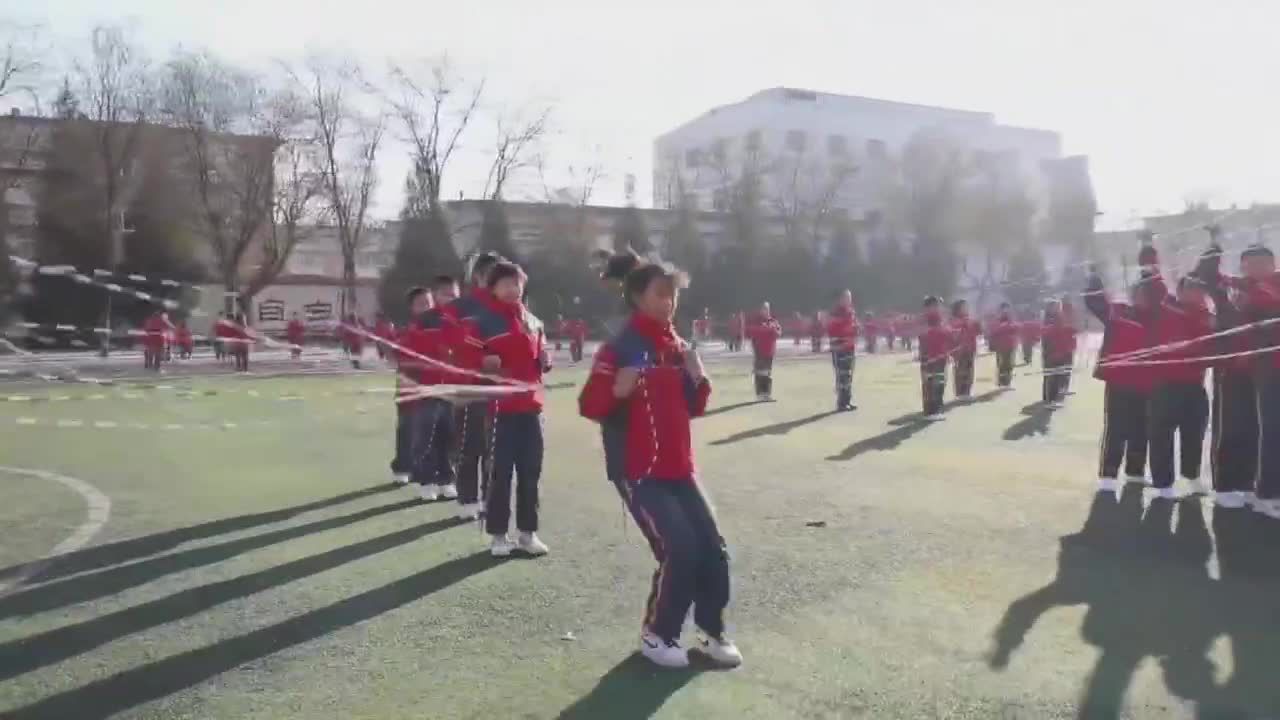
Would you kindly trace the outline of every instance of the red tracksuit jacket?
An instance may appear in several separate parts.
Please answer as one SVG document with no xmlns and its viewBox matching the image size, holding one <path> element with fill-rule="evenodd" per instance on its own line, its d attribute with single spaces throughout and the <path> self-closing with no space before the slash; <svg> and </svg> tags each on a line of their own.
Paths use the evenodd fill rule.
<svg viewBox="0 0 1280 720">
<path fill-rule="evenodd" d="M 855 350 L 859 330 L 859 326 L 855 311 L 837 306 L 831 312 L 827 324 L 827 330 L 833 350 L 848 351 Z"/>
<path fill-rule="evenodd" d="M 305 338 L 305 326 L 300 320 L 291 320 L 288 324 L 286 330 L 286 338 L 288 342 L 294 345 L 301 345 Z"/>
<path fill-rule="evenodd" d="M 1004 317 L 995 321 L 990 331 L 992 350 L 999 352 L 1011 352 L 1017 348 L 1020 331 L 1019 324 L 1010 318 Z"/>
<path fill-rule="evenodd" d="M 1058 320 L 1043 324 L 1043 362 L 1047 364 L 1064 364 L 1069 363 L 1076 349 L 1076 329 L 1060 317 Z"/>
<path fill-rule="evenodd" d="M 496 410 L 498 414 L 540 412 L 543 406 L 545 393 L 542 383 L 543 373 L 551 368 L 543 363 L 544 354 L 545 332 L 541 321 L 528 311 L 522 303 L 504 303 L 490 295 L 486 300 L 489 312 L 478 316 L 474 325 L 477 337 L 483 345 L 483 355 L 495 355 L 500 359 L 502 376 L 536 386 L 536 389 L 501 397 L 496 403 Z"/>
<path fill-rule="evenodd" d="M 466 370 L 479 371 L 484 355 L 484 345 L 477 335 L 477 325 L 495 322 L 490 305 L 493 296 L 484 288 L 474 288 L 467 294 L 458 298 L 441 309 L 441 316 L 446 324 L 446 336 L 453 365 Z M 470 384 L 483 384 L 487 382 L 472 374 L 468 374 L 459 381 Z"/>
<path fill-rule="evenodd" d="M 1213 320 L 1207 308 L 1184 305 L 1170 297 L 1161 305 L 1152 330 L 1152 345 L 1157 346 L 1186 342 L 1210 334 L 1212 330 Z M 1142 366 L 1153 375 L 1155 384 L 1166 383 L 1203 383 L 1207 364 L 1203 362 L 1196 362 L 1194 358 L 1211 355 L 1211 342 L 1199 342 L 1156 353 L 1141 359 L 1156 361 L 1176 360 L 1181 362 L 1158 365 Z"/>
<path fill-rule="evenodd" d="M 1109 361 L 1122 362 L 1114 359 L 1151 347 L 1154 343 L 1153 325 L 1155 320 L 1152 313 L 1139 313 L 1135 307 L 1127 304 L 1109 302 L 1103 293 L 1101 280 L 1095 277 L 1091 282 L 1085 298 L 1086 307 L 1103 323 L 1104 331 L 1098 362 L 1094 374 L 1095 378 L 1132 390 L 1148 392 L 1154 387 L 1154 376 L 1150 371 L 1151 366 L 1137 365 L 1112 365 Z"/>
<path fill-rule="evenodd" d="M 782 334 L 781 326 L 775 318 L 755 316 L 749 328 L 748 332 L 755 354 L 761 357 L 774 357 L 777 343 Z"/>
<path fill-rule="evenodd" d="M 955 352 L 958 354 L 977 355 L 977 339 L 982 334 L 980 325 L 967 317 L 953 317 L 950 322 L 950 328 L 954 338 Z"/>
<path fill-rule="evenodd" d="M 941 323 L 937 325 L 927 326 L 919 338 L 919 349 L 921 362 L 928 364 L 947 361 L 954 347 L 954 334 Z"/>
<path fill-rule="evenodd" d="M 665 481 L 690 481 L 695 475 L 690 419 L 704 414 L 711 391 L 710 381 L 705 376 L 696 383 L 685 368 L 684 343 L 670 323 L 662 323 L 642 314 L 634 314 L 624 329 L 597 351 L 591 373 L 579 397 L 580 414 L 601 423 L 609 478 L 636 480 L 647 478 Z M 628 367 L 639 369 L 640 378 L 635 389 L 628 398 L 620 400 L 612 393 L 616 371 Z"/>
</svg>

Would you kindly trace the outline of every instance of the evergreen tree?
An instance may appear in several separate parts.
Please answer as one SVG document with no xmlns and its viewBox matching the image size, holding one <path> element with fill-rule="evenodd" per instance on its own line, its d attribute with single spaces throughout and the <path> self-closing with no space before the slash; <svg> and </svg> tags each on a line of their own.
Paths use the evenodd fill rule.
<svg viewBox="0 0 1280 720">
<path fill-rule="evenodd" d="M 1005 295 L 1020 313 L 1033 314 L 1039 311 L 1043 295 L 1047 288 L 1048 278 L 1043 256 L 1038 246 L 1032 242 L 1026 242 L 1010 258 L 1008 273 L 1008 283 L 1005 287 Z"/>
<path fill-rule="evenodd" d="M 78 98 L 71 89 L 68 77 L 64 76 L 64 80 L 63 85 L 54 101 L 53 107 L 54 117 L 59 119 L 66 120 L 76 119 L 80 115 L 79 108 L 80 104 Z"/>
<path fill-rule="evenodd" d="M 510 229 L 503 202 L 499 200 L 483 200 L 482 221 L 478 248 L 482 251 L 495 252 L 507 259 L 519 263 L 521 260 L 513 244 Z"/>
<path fill-rule="evenodd" d="M 454 247 L 447 222 L 438 212 L 433 211 L 424 194 L 425 185 L 411 172 L 405 183 L 406 201 L 401 216 L 399 239 L 393 262 L 382 274 L 378 293 L 380 309 L 399 324 L 408 320 L 408 309 L 404 298 L 411 287 L 427 285 L 432 277 L 442 274 L 449 274 L 461 278 L 462 263 Z"/>
</svg>

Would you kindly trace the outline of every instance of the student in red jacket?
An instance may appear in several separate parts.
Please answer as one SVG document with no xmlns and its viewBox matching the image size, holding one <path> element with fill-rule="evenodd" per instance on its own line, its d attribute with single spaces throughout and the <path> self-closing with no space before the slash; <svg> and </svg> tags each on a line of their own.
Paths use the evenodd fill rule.
<svg viewBox="0 0 1280 720">
<path fill-rule="evenodd" d="M 1280 353 L 1273 349 L 1280 344 L 1280 331 L 1272 321 L 1280 316 L 1280 279 L 1272 250 L 1258 244 L 1245 249 L 1241 257 L 1242 278 L 1220 278 L 1219 283 L 1233 290 L 1233 306 L 1243 324 L 1265 322 L 1271 323 L 1241 334 L 1253 355 L 1247 356 L 1254 374 L 1258 440 L 1255 495 L 1251 497 L 1247 491 L 1241 491 L 1241 503 L 1252 501 L 1254 511 L 1274 519 L 1280 519 Z M 1224 415 L 1233 411 L 1224 408 Z"/>
<path fill-rule="evenodd" d="M 739 352 L 742 348 L 744 331 L 746 331 L 746 324 L 743 312 L 732 313 L 727 323 L 727 329 L 728 335 L 727 339 L 728 351 L 733 352 Z"/>
<path fill-rule="evenodd" d="M 212 335 L 211 342 L 216 362 L 225 359 L 226 351 L 224 340 L 227 331 L 225 312 L 219 312 L 213 324 L 211 332 Z"/>
<path fill-rule="evenodd" d="M 822 352 L 823 340 L 825 333 L 825 320 L 822 311 L 816 311 L 808 321 L 808 326 L 810 337 L 812 352 L 816 354 Z"/>
<path fill-rule="evenodd" d="M 946 382 L 948 359 L 954 348 L 954 337 L 943 321 L 941 299 L 935 296 L 929 296 L 924 301 L 923 306 L 925 327 L 919 338 L 919 358 L 921 370 L 923 415 L 926 420 L 935 421 L 944 419 L 943 410 Z"/>
<path fill-rule="evenodd" d="M 495 404 L 493 463 L 491 485 L 485 497 L 485 526 L 491 540 L 490 553 L 496 557 L 504 557 L 516 550 L 531 556 L 545 555 L 549 549 L 537 536 L 539 525 L 539 484 L 543 461 L 543 374 L 550 369 L 543 324 L 521 303 L 527 276 L 517 264 L 499 261 L 488 273 L 490 317 L 477 325 L 477 336 L 485 346 L 482 367 L 487 373 L 498 374 L 534 387 L 529 390 L 502 397 Z M 516 525 L 520 535 L 514 545 L 508 537 L 513 479 L 516 498 Z"/>
<path fill-rule="evenodd" d="M 772 315 L 769 302 L 764 302 L 750 323 L 748 331 L 752 346 L 753 358 L 753 367 L 756 394 L 759 401 L 772 402 L 772 370 L 777 342 L 782 334 L 782 327 Z"/>
<path fill-rule="evenodd" d="M 248 372 L 251 347 L 256 338 L 255 333 L 249 328 L 247 316 L 243 313 L 237 313 L 229 325 L 227 341 L 229 345 L 229 352 L 233 357 L 235 369 L 241 372 Z"/>
<path fill-rule="evenodd" d="M 304 324 L 296 311 L 292 315 L 286 327 L 286 340 L 290 347 L 291 358 L 295 360 L 300 358 L 303 344 L 305 340 L 306 329 Z"/>
<path fill-rule="evenodd" d="M 1124 364 L 1124 359 L 1151 347 L 1156 308 L 1165 295 L 1162 283 L 1140 283 L 1132 288 L 1132 304 L 1110 302 L 1107 298 L 1101 276 L 1093 268 L 1084 294 L 1086 308 L 1103 324 L 1104 334 L 1094 376 L 1105 383 L 1103 432 L 1099 465 L 1099 492 L 1119 491 L 1118 475 L 1123 461 L 1126 478 L 1129 482 L 1144 483 L 1148 448 L 1148 403 L 1153 384 L 1149 367 Z"/>
<path fill-rule="evenodd" d="M 584 350 L 587 333 L 587 323 L 581 318 L 573 319 L 569 324 L 571 362 L 577 363 L 582 361 L 584 354 Z"/>
<path fill-rule="evenodd" d="M 1052 300 L 1046 304 L 1044 314 L 1042 344 L 1042 367 L 1043 371 L 1042 392 L 1042 402 L 1053 409 L 1062 407 L 1066 385 L 1066 379 L 1071 371 L 1076 342 L 1075 329 L 1065 322 L 1061 304 L 1058 300 Z"/>
<path fill-rule="evenodd" d="M 952 304 L 951 311 L 950 328 L 955 342 L 953 351 L 955 390 L 957 399 L 970 399 L 974 377 L 974 367 L 977 350 L 977 339 L 981 333 L 981 327 L 970 317 L 966 300 L 957 300 Z"/>
<path fill-rule="evenodd" d="M 859 328 L 851 291 L 846 289 L 840 292 L 836 305 L 830 313 L 827 328 L 835 373 L 836 397 L 836 410 L 842 412 L 854 410 L 857 406 L 852 402 L 852 389 L 853 375 L 856 359 L 856 346 Z"/>
<path fill-rule="evenodd" d="M 151 314 L 144 323 L 144 368 L 152 370 L 160 371 L 165 350 L 167 333 L 171 332 L 173 326 L 168 319 L 167 312 L 157 311 Z"/>
<path fill-rule="evenodd" d="M 448 343 L 453 365 L 463 370 L 479 372 L 483 361 L 483 343 L 477 336 L 477 327 L 494 322 L 487 282 L 489 271 L 503 258 L 495 253 L 484 253 L 473 259 L 470 270 L 470 286 L 467 292 L 443 306 L 442 314 L 448 323 Z M 457 432 L 456 455 L 458 501 L 460 505 L 459 518 L 478 517 L 482 510 L 481 478 L 487 481 L 491 474 L 492 403 L 464 403 L 455 410 L 454 426 Z M 464 384 L 487 384 L 484 380 L 470 374 L 458 379 Z"/>
<path fill-rule="evenodd" d="M 451 276 L 438 276 L 432 280 L 432 289 L 414 297 L 410 322 L 401 334 L 399 344 L 409 351 L 400 358 L 400 374 L 406 375 L 406 392 L 413 392 L 427 386 L 452 382 L 455 378 L 446 368 L 451 358 L 449 344 L 449 323 L 440 310 L 448 299 L 456 296 L 456 284 Z M 432 502 L 442 497 L 447 500 L 457 499 L 455 472 L 449 457 L 454 437 L 453 410 L 448 400 L 440 397 L 430 397 L 399 404 L 408 407 L 405 416 L 410 425 L 408 468 L 411 481 L 418 486 L 419 495 L 424 501 Z M 437 297 L 442 301 L 440 307 L 435 305 Z"/>
<path fill-rule="evenodd" d="M 690 421 L 704 413 L 712 389 L 696 351 L 689 349 L 673 327 L 680 277 L 660 265 L 645 264 L 631 271 L 624 282 L 624 295 L 633 312 L 624 330 L 601 347 L 579 399 L 580 414 L 602 425 L 607 466 L 658 563 L 643 622 L 640 651 L 644 657 L 663 667 L 686 667 L 690 659 L 680 643 L 681 630 L 692 605 L 694 622 L 704 637 L 699 649 L 715 662 L 728 666 L 741 665 L 742 654 L 725 635 L 724 611 L 730 599 L 729 556 L 714 513 L 698 482 L 694 463 Z"/>
<path fill-rule="evenodd" d="M 901 338 L 904 349 L 910 352 L 913 350 L 914 340 L 920 332 L 920 324 L 917 318 L 909 314 L 899 314 L 898 319 L 899 329 L 898 333 Z"/>
<path fill-rule="evenodd" d="M 992 321 L 989 332 L 989 345 L 996 355 L 997 373 L 997 386 L 1002 389 L 1010 389 L 1013 375 L 1014 357 L 1019 341 L 1019 324 L 1014 320 L 1010 304 L 1006 302 L 1001 304 L 998 315 Z"/>
<path fill-rule="evenodd" d="M 405 485 L 409 483 L 412 467 L 412 449 L 413 433 L 412 412 L 417 404 L 410 402 L 396 402 L 397 416 L 394 451 L 390 467 L 396 484 Z M 425 367 L 421 361 L 406 353 L 396 351 L 394 357 L 397 363 L 396 384 L 396 400 L 411 394 L 421 382 Z M 417 318 L 432 307 L 432 299 L 427 288 L 416 286 L 408 290 L 405 297 L 409 310 L 410 321 L 395 340 L 398 345 L 411 349 L 415 339 L 413 333 Z"/>
<path fill-rule="evenodd" d="M 190 359 L 193 353 L 194 347 L 194 337 L 186 321 L 184 320 L 178 323 L 174 331 L 175 341 L 180 359 Z"/>
<path fill-rule="evenodd" d="M 1023 362 L 1024 365 L 1030 365 L 1033 357 L 1034 349 L 1041 341 L 1043 332 L 1043 325 L 1039 319 L 1034 316 L 1020 323 L 1020 338 L 1022 346 Z"/>
<path fill-rule="evenodd" d="M 1206 365 L 1195 358 L 1208 355 L 1205 342 L 1193 342 L 1212 331 L 1213 320 L 1207 305 L 1205 291 L 1198 279 L 1188 276 L 1179 280 L 1176 296 L 1168 298 L 1159 306 L 1153 334 L 1155 346 L 1181 345 L 1143 358 L 1152 364 L 1146 368 L 1156 380 L 1149 403 L 1149 458 L 1153 485 L 1161 498 L 1174 499 L 1174 435 L 1178 435 L 1181 475 L 1191 484 L 1193 494 L 1208 494 L 1209 488 L 1201 479 L 1202 451 L 1209 415 L 1209 400 L 1204 387 Z"/>
<path fill-rule="evenodd" d="M 866 312 L 861 323 L 860 330 L 864 340 L 864 351 L 868 354 L 875 354 L 879 337 L 881 333 L 880 323 L 872 312 Z"/>
</svg>

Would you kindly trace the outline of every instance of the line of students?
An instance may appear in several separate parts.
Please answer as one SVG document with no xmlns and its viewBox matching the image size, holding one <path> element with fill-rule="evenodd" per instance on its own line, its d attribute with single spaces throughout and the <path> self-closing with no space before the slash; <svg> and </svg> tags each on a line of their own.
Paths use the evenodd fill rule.
<svg viewBox="0 0 1280 720">
<path fill-rule="evenodd" d="M 473 262 L 469 292 L 459 298 L 456 280 L 447 276 L 436 277 L 429 287 L 410 290 L 411 320 L 398 336 L 396 344 L 400 346 L 396 447 L 391 469 L 398 483 L 416 485 L 423 500 L 456 499 L 459 503 L 458 518 L 469 520 L 482 518 L 493 556 L 506 557 L 517 551 L 530 556 L 545 555 L 549 550 L 539 537 L 539 488 L 543 459 L 543 373 L 551 370 L 543 325 L 522 303 L 527 276 L 519 266 L 487 253 Z M 490 400 L 461 402 L 457 407 L 441 397 L 424 396 L 423 389 L 435 385 L 483 385 L 498 381 L 485 378 L 507 378 L 522 389 Z M 516 541 L 511 540 L 512 490 L 515 494 Z"/>
<path fill-rule="evenodd" d="M 1206 431 L 1211 432 L 1212 487 L 1217 505 L 1230 509 L 1249 507 L 1270 518 L 1280 519 L 1280 358 L 1271 321 L 1280 317 L 1280 278 L 1272 251 L 1253 245 L 1240 254 L 1241 277 L 1225 276 L 1220 270 L 1222 250 L 1214 241 L 1193 271 L 1179 280 L 1172 295 L 1158 270 L 1155 249 L 1146 246 L 1140 256 L 1141 274 L 1126 303 L 1108 301 L 1099 275 L 1093 273 L 1086 297 L 1087 306 L 1104 324 L 1103 346 L 1095 375 L 1105 383 L 1104 425 L 1099 472 L 1101 491 L 1117 491 L 1122 463 L 1127 481 L 1145 482 L 1146 465 L 1150 466 L 1151 482 L 1159 497 L 1173 499 L 1175 476 L 1184 477 L 1194 493 L 1209 493 L 1210 487 L 1202 481 L 1202 449 Z M 1206 371 L 1212 369 L 1213 400 L 1205 390 Z"/>
</svg>

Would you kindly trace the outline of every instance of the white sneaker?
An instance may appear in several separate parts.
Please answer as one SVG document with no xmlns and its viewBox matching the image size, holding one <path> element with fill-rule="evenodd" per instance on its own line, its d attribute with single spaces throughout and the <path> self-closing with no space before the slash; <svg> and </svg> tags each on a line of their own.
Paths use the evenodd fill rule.
<svg viewBox="0 0 1280 720">
<path fill-rule="evenodd" d="M 519 536 L 517 543 L 517 549 L 526 554 L 536 557 L 545 555 L 549 552 L 549 548 L 540 540 L 536 534 L 532 532 L 526 533 L 522 532 Z"/>
<path fill-rule="evenodd" d="M 480 517 L 481 511 L 481 507 L 480 503 L 466 503 L 460 505 L 458 512 L 456 517 L 461 520 L 475 520 Z"/>
<path fill-rule="evenodd" d="M 491 556 L 500 558 L 510 556 L 515 546 L 506 535 L 494 535 L 491 542 L 490 549 Z"/>
<path fill-rule="evenodd" d="M 1241 493 L 1244 500 L 1245 504 L 1251 507 L 1257 502 L 1257 497 L 1255 492 L 1251 491 L 1245 491 Z"/>
<path fill-rule="evenodd" d="M 1108 492 L 1115 493 L 1119 491 L 1119 482 L 1114 478 L 1099 478 L 1098 485 L 1098 492 Z"/>
<path fill-rule="evenodd" d="M 434 484 L 424 484 L 419 486 L 418 492 L 421 500 L 428 502 L 435 502 L 439 497 L 439 486 Z"/>
<path fill-rule="evenodd" d="M 1125 482 L 1130 484 L 1147 485 L 1148 482 L 1145 476 L 1130 475 L 1126 475 Z"/>
<path fill-rule="evenodd" d="M 704 634 L 698 649 L 717 665 L 730 668 L 742 666 L 743 656 L 735 644 L 722 636 L 718 638 Z"/>
<path fill-rule="evenodd" d="M 1240 509 L 1245 507 L 1245 499 L 1242 492 L 1219 492 L 1215 494 L 1215 505 L 1227 509 Z"/>
<path fill-rule="evenodd" d="M 409 475 L 402 473 L 395 473 L 393 476 L 394 482 L 399 485 L 407 485 L 409 482 Z"/>
<path fill-rule="evenodd" d="M 945 415 L 941 413 L 932 414 L 924 416 L 924 419 L 931 422 L 941 421 L 945 419 Z"/>
<path fill-rule="evenodd" d="M 1254 504 L 1254 510 L 1270 518 L 1280 520 L 1280 499 L 1258 499 Z"/>
<path fill-rule="evenodd" d="M 1159 488 L 1155 490 L 1155 497 L 1159 499 L 1170 500 L 1178 499 L 1173 487 L 1168 487 L 1166 488 Z"/>
<path fill-rule="evenodd" d="M 685 668 L 689 666 L 689 658 L 686 650 L 680 646 L 678 640 L 665 641 L 650 632 L 645 632 L 641 638 L 640 652 L 646 658 L 657 665 L 668 668 Z"/>
<path fill-rule="evenodd" d="M 1066 405 L 1060 401 L 1055 401 L 1047 404 L 1047 407 L 1051 409 L 1063 409 Z"/>
<path fill-rule="evenodd" d="M 1188 479 L 1188 483 L 1190 487 L 1192 495 L 1202 495 L 1207 496 L 1213 494 L 1213 492 L 1206 481 L 1201 478 L 1197 478 L 1195 479 Z"/>
<path fill-rule="evenodd" d="M 440 495 L 445 499 L 452 500 L 458 498 L 458 494 L 455 483 L 446 484 L 438 486 Z"/>
</svg>

